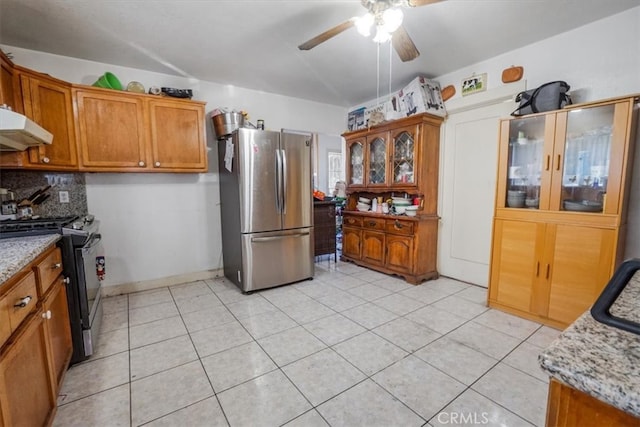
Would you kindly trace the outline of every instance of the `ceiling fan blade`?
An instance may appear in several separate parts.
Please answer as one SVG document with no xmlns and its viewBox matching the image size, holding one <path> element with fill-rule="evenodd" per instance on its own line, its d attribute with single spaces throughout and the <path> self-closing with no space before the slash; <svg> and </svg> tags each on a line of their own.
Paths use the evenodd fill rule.
<svg viewBox="0 0 640 427">
<path fill-rule="evenodd" d="M 408 5 L 412 7 L 416 7 L 423 6 L 435 3 L 442 1 L 443 0 L 408 0 Z"/>
<path fill-rule="evenodd" d="M 407 62 L 417 58 L 420 54 L 411 38 L 402 24 L 393 34 L 392 39 L 392 43 L 394 48 L 403 62 Z"/>
<path fill-rule="evenodd" d="M 350 19 L 318 35 L 298 46 L 299 50 L 309 50 L 320 44 L 341 33 L 347 30 L 355 25 L 355 17 Z"/>
</svg>

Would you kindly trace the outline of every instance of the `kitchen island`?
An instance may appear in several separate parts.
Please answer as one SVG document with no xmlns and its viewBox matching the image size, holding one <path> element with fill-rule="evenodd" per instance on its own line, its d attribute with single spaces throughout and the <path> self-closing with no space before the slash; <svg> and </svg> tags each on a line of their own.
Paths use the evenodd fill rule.
<svg viewBox="0 0 640 427">
<path fill-rule="evenodd" d="M 7 239 L 0 239 L 0 285 L 3 284 L 16 273 L 35 259 L 48 247 L 58 241 L 62 236 L 58 234 L 49 234 L 40 236 L 11 238 Z"/>
<path fill-rule="evenodd" d="M 585 313 L 566 329 L 539 357 L 540 365 L 551 377 L 547 418 L 547 426 L 572 425 L 625 425 L 640 426 L 640 336 L 601 323 L 595 320 L 589 312 Z M 612 314 L 637 322 L 640 320 L 640 271 L 636 273 L 611 309 Z"/>
</svg>

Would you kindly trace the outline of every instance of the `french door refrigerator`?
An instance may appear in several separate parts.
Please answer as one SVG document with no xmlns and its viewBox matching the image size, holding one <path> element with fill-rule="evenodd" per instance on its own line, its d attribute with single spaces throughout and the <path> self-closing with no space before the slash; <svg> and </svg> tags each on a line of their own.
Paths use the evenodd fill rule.
<svg viewBox="0 0 640 427">
<path fill-rule="evenodd" d="M 311 157 L 312 133 L 283 130 L 281 132 L 242 128 L 233 132 L 231 138 L 220 140 L 218 144 L 224 274 L 244 292 L 273 287 L 310 278 L 314 275 L 313 248 L 312 162 Z"/>
</svg>

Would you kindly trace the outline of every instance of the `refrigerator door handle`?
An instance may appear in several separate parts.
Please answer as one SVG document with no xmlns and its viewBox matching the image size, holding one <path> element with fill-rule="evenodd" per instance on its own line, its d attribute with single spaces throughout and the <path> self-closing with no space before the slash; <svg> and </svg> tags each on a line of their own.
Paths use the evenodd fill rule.
<svg viewBox="0 0 640 427">
<path fill-rule="evenodd" d="M 251 238 L 251 242 L 267 242 L 279 240 L 287 238 L 296 237 L 302 237 L 310 235 L 310 232 L 304 232 L 302 233 L 291 234 L 285 235 L 276 236 L 264 237 L 255 237 Z"/>
<path fill-rule="evenodd" d="M 282 198 L 281 191 L 282 186 L 281 183 L 282 178 L 281 175 L 281 161 L 280 150 L 276 148 L 275 153 L 275 170 L 276 174 L 275 181 L 275 192 L 276 198 L 275 196 L 276 209 L 278 213 L 282 213 L 281 198 Z"/>
<path fill-rule="evenodd" d="M 282 172 L 281 170 L 282 180 L 281 178 L 282 186 L 281 190 L 282 192 L 282 213 L 286 215 L 286 208 L 287 186 L 287 163 L 286 154 L 285 150 L 280 150 L 281 152 Z"/>
</svg>

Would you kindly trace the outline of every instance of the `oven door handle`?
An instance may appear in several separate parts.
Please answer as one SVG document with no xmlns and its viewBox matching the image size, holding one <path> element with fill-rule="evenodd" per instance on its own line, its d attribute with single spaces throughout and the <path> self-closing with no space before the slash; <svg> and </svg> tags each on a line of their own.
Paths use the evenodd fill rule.
<svg viewBox="0 0 640 427">
<path fill-rule="evenodd" d="M 102 238 L 100 233 L 96 233 L 91 236 L 91 237 L 88 243 L 83 247 L 83 251 L 87 251 L 93 248 L 98 245 Z"/>
</svg>

